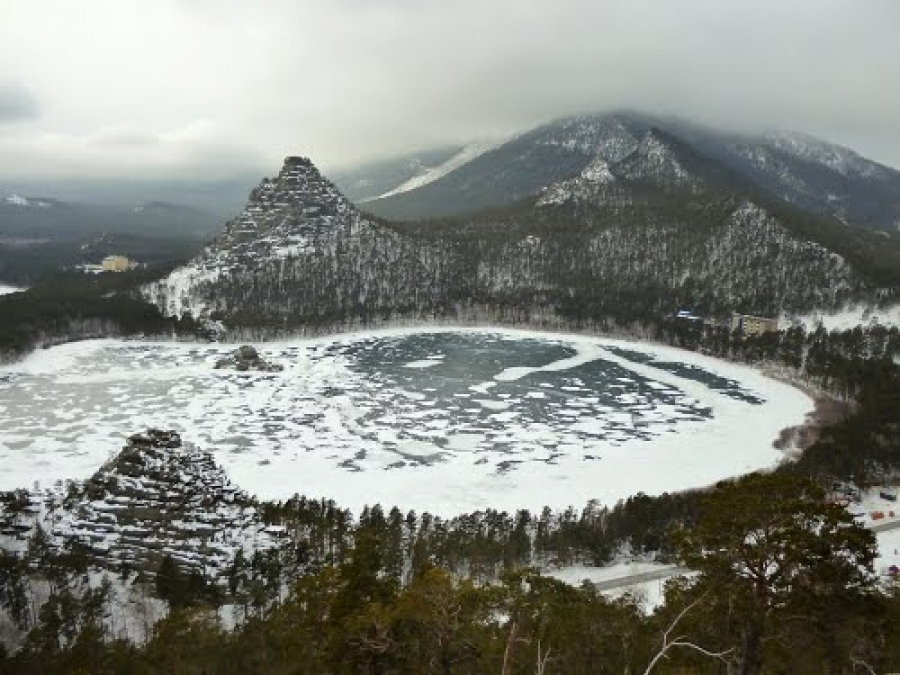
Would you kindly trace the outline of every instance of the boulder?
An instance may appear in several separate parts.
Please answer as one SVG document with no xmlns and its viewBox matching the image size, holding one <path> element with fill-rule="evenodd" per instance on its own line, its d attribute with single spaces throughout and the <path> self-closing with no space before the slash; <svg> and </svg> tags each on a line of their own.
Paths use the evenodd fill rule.
<svg viewBox="0 0 900 675">
<path fill-rule="evenodd" d="M 246 361 L 256 360 L 260 359 L 259 355 L 256 349 L 249 345 L 241 345 L 233 354 L 234 358 Z"/>
<path fill-rule="evenodd" d="M 283 366 L 271 363 L 260 357 L 258 351 L 253 347 L 249 345 L 242 345 L 229 356 L 217 360 L 214 367 L 216 369 L 233 369 L 243 373 L 250 370 L 268 372 L 275 372 L 283 370 Z"/>
</svg>

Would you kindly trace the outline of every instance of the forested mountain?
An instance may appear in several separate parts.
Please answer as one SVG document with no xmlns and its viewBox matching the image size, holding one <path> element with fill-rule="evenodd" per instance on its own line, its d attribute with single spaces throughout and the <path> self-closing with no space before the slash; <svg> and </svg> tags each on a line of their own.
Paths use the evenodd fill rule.
<svg viewBox="0 0 900 675">
<path fill-rule="evenodd" d="M 623 112 L 564 118 L 534 129 L 472 159 L 441 178 L 423 186 L 365 203 L 367 209 L 381 217 L 411 219 L 471 212 L 484 207 L 507 204 L 534 195 L 557 181 L 573 178 L 594 162 L 617 162 L 636 150 L 647 132 L 656 129 L 682 141 L 711 160 L 733 171 L 735 179 L 752 184 L 768 195 L 821 215 L 830 215 L 850 225 L 897 233 L 900 224 L 900 172 L 866 159 L 851 150 L 806 135 L 788 132 L 741 134 L 715 130 L 676 119 L 655 117 L 631 112 Z M 355 180 L 366 180 L 364 171 Z"/>
<path fill-rule="evenodd" d="M 897 295 L 900 249 L 889 236 L 843 227 L 837 221 L 809 216 L 740 182 L 735 173 L 662 130 L 649 129 L 631 150 L 612 142 L 599 149 L 610 159 L 594 159 L 574 178 L 554 183 L 535 198 L 463 218 L 405 224 L 385 222 L 357 210 L 306 158 L 289 158 L 277 178 L 265 180 L 251 195 L 246 208 L 198 258 L 147 289 L 147 295 L 170 315 L 208 314 L 226 319 L 228 325 L 289 332 L 413 318 L 545 323 L 569 327 L 624 325 L 668 315 L 684 306 L 710 317 L 725 318 L 733 310 L 764 314 L 839 308 L 850 300 L 889 301 Z"/>
</svg>

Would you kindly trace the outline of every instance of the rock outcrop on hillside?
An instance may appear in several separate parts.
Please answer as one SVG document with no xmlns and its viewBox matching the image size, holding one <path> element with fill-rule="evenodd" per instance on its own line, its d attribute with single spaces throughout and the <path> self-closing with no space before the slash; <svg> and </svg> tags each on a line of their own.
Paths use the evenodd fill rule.
<svg viewBox="0 0 900 675">
<path fill-rule="evenodd" d="M 0 534 L 7 538 L 4 547 L 15 550 L 15 540 L 22 547 L 39 526 L 47 533 L 52 546 L 59 548 L 72 541 L 79 543 L 99 567 L 155 572 L 164 556 L 170 556 L 181 569 L 200 572 L 214 580 L 222 576 L 240 550 L 246 554 L 280 545 L 278 536 L 267 531 L 251 498 L 231 482 L 209 453 L 181 440 L 176 432 L 152 429 L 130 437 L 121 451 L 84 483 L 71 482 L 66 489 L 59 488 L 40 493 L 18 492 L 19 505 L 10 509 L 11 499 L 0 504 Z"/>
</svg>

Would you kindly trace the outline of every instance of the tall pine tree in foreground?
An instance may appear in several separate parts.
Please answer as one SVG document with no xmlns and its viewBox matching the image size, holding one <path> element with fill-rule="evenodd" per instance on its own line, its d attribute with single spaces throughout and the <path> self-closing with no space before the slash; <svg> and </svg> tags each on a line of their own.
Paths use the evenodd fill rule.
<svg viewBox="0 0 900 675">
<path fill-rule="evenodd" d="M 754 675 L 762 670 L 766 657 L 784 649 L 791 636 L 801 632 L 810 649 L 825 650 L 824 659 L 839 673 L 856 658 L 866 631 L 853 631 L 851 635 L 844 634 L 841 616 L 878 616 L 874 592 L 876 580 L 872 569 L 876 551 L 875 536 L 856 522 L 846 510 L 828 502 L 824 490 L 805 479 L 776 473 L 751 475 L 718 485 L 703 499 L 700 519 L 695 526 L 674 534 L 683 563 L 700 573 L 696 580 L 673 590 L 668 599 L 680 592 L 684 600 L 699 598 L 709 620 L 705 622 L 708 640 L 719 650 L 731 649 L 741 675 Z"/>
</svg>

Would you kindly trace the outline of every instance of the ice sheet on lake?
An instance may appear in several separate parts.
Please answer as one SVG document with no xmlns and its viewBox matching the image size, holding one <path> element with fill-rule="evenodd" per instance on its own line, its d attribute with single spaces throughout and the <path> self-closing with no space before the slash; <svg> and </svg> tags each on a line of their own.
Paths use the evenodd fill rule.
<svg viewBox="0 0 900 675">
<path fill-rule="evenodd" d="M 0 369 L 0 490 L 89 476 L 123 444 L 123 437 L 149 426 L 176 428 L 188 439 L 210 450 L 239 486 L 264 498 L 284 498 L 295 493 L 328 497 L 353 510 L 375 502 L 448 515 L 488 507 L 504 509 L 581 506 L 590 498 L 609 503 L 640 491 L 650 494 L 704 485 L 728 476 L 776 464 L 783 456 L 771 446 L 780 429 L 800 422 L 813 405 L 806 396 L 751 369 L 672 348 L 640 344 L 640 351 L 659 360 L 695 366 L 690 378 L 621 355 L 630 342 L 512 330 L 431 331 L 400 331 L 261 345 L 261 356 L 286 366 L 281 373 L 239 373 L 212 369 L 216 360 L 235 346 L 113 341 L 79 342 L 42 351 L 17 364 Z M 703 384 L 702 373 L 726 379 L 761 402 L 754 404 Z M 409 367 L 428 360 L 428 367 Z"/>
</svg>

